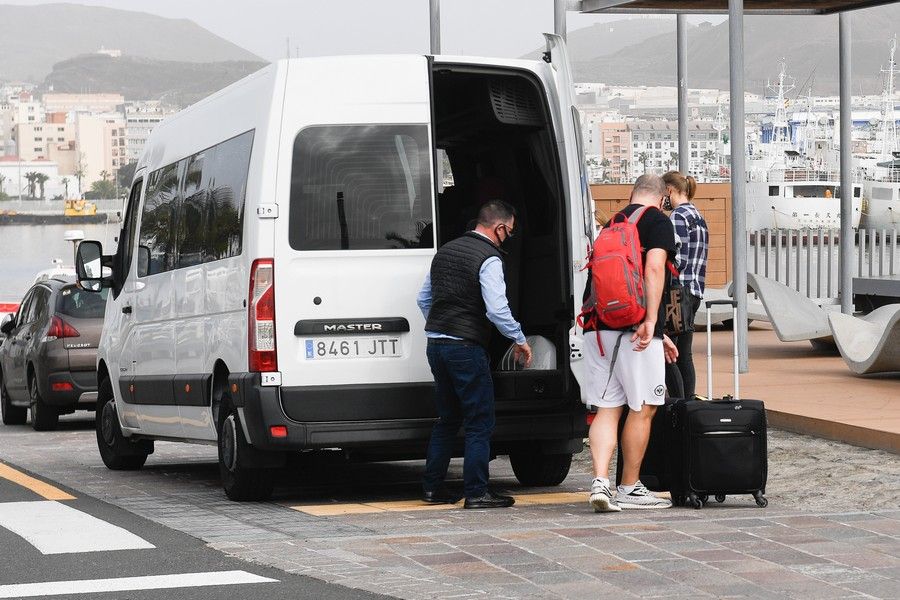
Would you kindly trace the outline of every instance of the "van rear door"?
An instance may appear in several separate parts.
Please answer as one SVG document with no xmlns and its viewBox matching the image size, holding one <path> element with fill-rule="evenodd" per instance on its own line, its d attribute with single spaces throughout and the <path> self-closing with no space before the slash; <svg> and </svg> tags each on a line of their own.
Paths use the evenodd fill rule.
<svg viewBox="0 0 900 600">
<path fill-rule="evenodd" d="M 569 220 L 572 284 L 573 295 L 572 299 L 574 315 L 578 315 L 582 306 L 582 293 L 586 284 L 586 273 L 583 269 L 586 257 L 595 236 L 594 207 L 590 192 L 585 164 L 579 114 L 574 104 L 574 85 L 566 45 L 560 35 L 544 34 L 550 62 L 546 69 L 556 86 L 551 91 L 551 108 L 554 113 L 558 151 L 566 173 L 564 179 L 566 203 Z M 582 337 L 577 335 L 577 327 L 573 326 L 570 332 L 570 346 L 571 368 L 576 379 L 583 388 L 585 382 L 582 370 Z"/>
<path fill-rule="evenodd" d="M 424 321 L 415 301 L 434 253 L 434 182 L 428 60 L 424 57 L 397 57 L 347 57 L 292 63 L 288 74 L 280 150 L 278 190 L 279 207 L 274 244 L 274 268 L 277 356 L 285 414 L 296 421 L 367 420 L 431 416 L 431 375 L 425 356 Z"/>
</svg>

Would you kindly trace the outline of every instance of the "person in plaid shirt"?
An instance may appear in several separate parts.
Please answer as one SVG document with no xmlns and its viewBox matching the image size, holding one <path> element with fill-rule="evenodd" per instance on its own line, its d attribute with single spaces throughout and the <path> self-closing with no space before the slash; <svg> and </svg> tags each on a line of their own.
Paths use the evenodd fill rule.
<svg viewBox="0 0 900 600">
<path fill-rule="evenodd" d="M 672 208 L 670 218 L 674 226 L 678 248 L 675 263 L 681 283 L 689 293 L 693 312 L 690 322 L 692 323 L 700 305 L 704 293 L 709 239 L 709 230 L 703 217 L 692 202 L 697 187 L 696 180 L 691 176 L 685 176 L 677 171 L 670 171 L 663 176 Z M 692 345 L 693 331 L 680 334 L 674 341 L 678 349 L 678 357 L 676 365 L 682 377 L 684 398 L 693 398 L 695 393 L 696 379 L 691 349 Z"/>
</svg>

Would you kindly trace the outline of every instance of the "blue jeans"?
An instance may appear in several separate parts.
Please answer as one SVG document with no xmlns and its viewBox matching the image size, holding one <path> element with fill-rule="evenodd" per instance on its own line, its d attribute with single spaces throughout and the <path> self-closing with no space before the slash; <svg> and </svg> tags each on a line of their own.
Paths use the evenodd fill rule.
<svg viewBox="0 0 900 600">
<path fill-rule="evenodd" d="M 493 384 L 491 376 L 489 360 L 485 349 L 477 345 L 444 343 L 439 341 L 428 341 L 427 356 L 436 384 L 435 403 L 439 419 L 434 425 L 427 453 L 426 468 L 423 484 L 425 491 L 435 491 L 444 481 L 453 452 L 454 441 L 461 425 L 465 432 L 464 469 L 464 492 L 466 497 L 472 498 L 482 496 L 486 491 L 489 476 L 490 440 L 495 425 Z"/>
</svg>

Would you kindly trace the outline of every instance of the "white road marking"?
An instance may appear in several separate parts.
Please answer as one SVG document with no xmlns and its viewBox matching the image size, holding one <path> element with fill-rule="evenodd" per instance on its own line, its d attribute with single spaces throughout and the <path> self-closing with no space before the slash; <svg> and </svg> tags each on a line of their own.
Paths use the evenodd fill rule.
<svg viewBox="0 0 900 600">
<path fill-rule="evenodd" d="M 0 503 L 0 525 L 23 538 L 45 555 L 105 551 L 155 548 L 152 544 L 122 528 L 109 523 L 64 504 L 54 501 L 28 501 L 20 502 Z"/>
<path fill-rule="evenodd" d="M 241 570 L 228 571 L 115 578 L 0 585 L 0 598 L 22 598 L 77 594 L 182 588 L 278 582 L 278 580 L 255 575 Z"/>
</svg>

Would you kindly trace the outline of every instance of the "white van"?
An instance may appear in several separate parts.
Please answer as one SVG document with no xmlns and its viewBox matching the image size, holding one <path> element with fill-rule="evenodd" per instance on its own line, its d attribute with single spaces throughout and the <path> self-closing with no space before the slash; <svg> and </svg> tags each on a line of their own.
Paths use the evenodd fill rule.
<svg viewBox="0 0 900 600">
<path fill-rule="evenodd" d="M 415 300 L 437 247 L 463 233 L 482 201 L 501 197 L 518 208 L 517 245 L 509 249 L 505 267 L 511 308 L 527 333 L 546 337 L 558 351 L 553 369 L 499 371 L 509 342 L 497 334 L 490 350 L 495 366 L 497 422 L 492 453 L 510 455 L 518 479 L 525 485 L 557 485 L 567 476 L 572 453 L 580 451 L 585 430 L 584 411 L 570 362 L 581 357 L 574 328 L 585 280 L 581 269 L 594 229 L 592 204 L 585 177 L 565 46 L 558 37 L 548 35 L 544 61 L 503 60 L 441 56 L 363 56 L 281 60 L 164 121 L 154 130 L 136 170 L 115 255 L 103 256 L 98 242 L 82 242 L 77 260 L 80 280 L 87 288 L 111 287 L 98 359 L 98 444 L 105 464 L 112 469 L 141 468 L 156 439 L 217 443 L 224 488 L 231 499 L 261 499 L 271 494 L 274 470 L 292 450 L 339 449 L 363 459 L 422 458 L 435 416 L 423 318 Z M 101 277 L 100 265 L 111 268 L 111 277 Z"/>
</svg>

